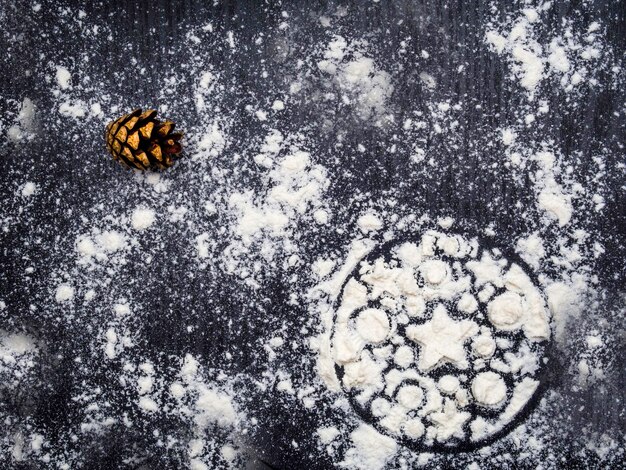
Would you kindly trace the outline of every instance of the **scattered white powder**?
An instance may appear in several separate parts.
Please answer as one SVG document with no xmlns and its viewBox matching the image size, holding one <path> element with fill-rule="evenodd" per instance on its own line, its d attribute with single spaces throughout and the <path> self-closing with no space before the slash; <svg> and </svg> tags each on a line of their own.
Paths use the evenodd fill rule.
<svg viewBox="0 0 626 470">
<path fill-rule="evenodd" d="M 185 387 L 181 384 L 177 382 L 174 383 L 170 385 L 170 392 L 172 396 L 179 399 L 183 397 L 185 395 L 186 391 Z"/>
<path fill-rule="evenodd" d="M 102 117 L 103 115 L 102 109 L 100 103 L 93 103 L 90 107 L 90 114 L 95 117 Z"/>
<path fill-rule="evenodd" d="M 587 64 L 582 64 L 577 55 L 586 60 L 598 60 L 602 55 L 594 35 L 584 35 L 573 29 L 571 18 L 564 18 L 558 30 L 562 35 L 552 35 L 540 42 L 539 41 L 546 23 L 540 20 L 553 5 L 547 1 L 542 8 L 526 8 L 519 12 L 516 19 L 495 29 L 486 32 L 485 40 L 496 53 L 510 59 L 512 73 L 519 81 L 520 85 L 527 90 L 532 98 L 543 80 L 553 74 L 560 76 L 560 84 L 568 91 L 579 85 L 586 71 Z"/>
<path fill-rule="evenodd" d="M 224 135 L 218 123 L 213 123 L 205 133 L 200 138 L 198 144 L 198 150 L 192 158 L 195 160 L 203 160 L 212 157 L 216 157 L 224 150 L 226 143 Z"/>
<path fill-rule="evenodd" d="M 97 237 L 97 241 L 99 246 L 106 251 L 110 252 L 114 252 L 120 250 L 125 244 L 125 239 L 124 235 L 120 232 L 112 230 L 114 231 L 106 231 L 101 234 Z"/>
<path fill-rule="evenodd" d="M 199 258 L 204 259 L 209 257 L 209 243 L 208 245 L 209 237 L 209 233 L 204 233 L 196 237 L 196 248 L 197 254 Z"/>
<path fill-rule="evenodd" d="M 139 400 L 138 404 L 140 408 L 147 412 L 156 412 L 159 408 L 159 407 L 155 401 L 148 397 L 141 397 Z"/>
<path fill-rule="evenodd" d="M 504 129 L 502 132 L 502 141 L 504 145 L 509 146 L 514 142 L 517 136 L 515 132 L 513 130 L 509 129 Z"/>
<path fill-rule="evenodd" d="M 71 75 L 68 69 L 62 66 L 56 66 L 56 80 L 59 87 L 63 90 L 65 90 L 71 87 Z"/>
<path fill-rule="evenodd" d="M 285 109 L 285 106 L 283 101 L 279 100 L 275 100 L 272 105 L 272 109 L 275 111 L 281 111 Z"/>
<path fill-rule="evenodd" d="M 10 334 L 3 330 L 0 334 L 0 343 L 2 347 L 3 358 L 9 355 L 22 355 L 36 350 L 36 342 L 32 337 L 22 334 Z M 6 359 L 5 362 L 9 362 Z"/>
<path fill-rule="evenodd" d="M 250 240 L 252 236 L 263 230 L 269 231 L 275 235 L 281 235 L 289 223 L 289 219 L 279 208 L 263 207 L 255 206 L 251 199 L 251 194 L 247 194 L 233 195 L 229 201 L 231 206 L 239 211 L 240 215 L 238 224 L 234 232 L 245 240 Z"/>
<path fill-rule="evenodd" d="M 315 211 L 313 215 L 315 220 L 318 224 L 323 225 L 327 224 L 329 220 L 329 216 L 327 211 L 322 209 L 320 209 Z"/>
<path fill-rule="evenodd" d="M 332 426 L 331 427 L 319 428 L 317 431 L 320 441 L 324 444 L 328 444 L 334 440 L 338 435 L 339 437 L 340 431 L 336 427 Z"/>
<path fill-rule="evenodd" d="M 154 210 L 149 208 L 143 207 L 138 207 L 133 211 L 132 216 L 132 225 L 134 229 L 139 230 L 144 230 L 150 227 L 154 223 L 155 219 L 155 214 Z"/>
<path fill-rule="evenodd" d="M 35 183 L 31 182 L 26 182 L 22 187 L 21 192 L 22 196 L 27 197 L 34 195 L 37 190 L 37 186 Z"/>
<path fill-rule="evenodd" d="M 59 112 L 62 116 L 67 117 L 71 117 L 76 119 L 85 117 L 87 114 L 87 108 L 85 103 L 79 100 L 71 102 L 67 101 L 60 104 L 59 108 Z"/>
<path fill-rule="evenodd" d="M 329 183 L 324 167 L 313 163 L 311 154 L 296 147 L 288 148 L 281 135 L 275 131 L 270 131 L 262 148 L 263 152 L 254 159 L 268 169 L 268 190 L 263 197 L 255 198 L 252 191 L 236 192 L 230 195 L 227 203 L 229 208 L 235 216 L 230 229 L 235 237 L 226 251 L 232 257 L 229 261 L 229 270 L 235 270 L 242 263 L 248 262 L 239 255 L 248 251 L 250 246 L 267 235 L 276 240 L 287 240 L 294 225 L 303 217 L 308 217 L 317 210 L 321 210 L 322 197 Z M 266 261 L 276 254 L 273 247 L 263 254 Z M 326 210 L 322 220 L 327 220 L 328 214 Z"/>
<path fill-rule="evenodd" d="M 31 440 L 31 449 L 35 452 L 40 452 L 44 443 L 44 439 L 43 435 L 36 433 L 32 435 Z"/>
<path fill-rule="evenodd" d="M 113 327 L 107 329 L 105 333 L 105 337 L 106 341 L 104 346 L 105 354 L 108 359 L 112 359 L 116 357 L 116 345 L 118 342 L 118 338 L 117 333 Z"/>
<path fill-rule="evenodd" d="M 237 414 L 234 408 L 231 398 L 226 394 L 203 385 L 197 385 L 199 395 L 195 403 L 196 408 L 200 413 L 196 416 L 196 421 L 200 426 L 205 427 L 209 424 L 216 423 L 221 427 L 233 425 L 237 419 Z"/>
<path fill-rule="evenodd" d="M 420 72 L 419 77 L 422 82 L 428 89 L 433 90 L 437 86 L 437 82 L 435 78 L 430 74 L 426 72 Z"/>
<path fill-rule="evenodd" d="M 284 343 L 284 342 L 283 338 L 279 337 L 274 337 L 269 340 L 269 342 L 270 346 L 274 348 L 278 348 L 282 346 Z"/>
<path fill-rule="evenodd" d="M 114 305 L 114 311 L 116 315 L 120 317 L 131 314 L 131 310 L 128 304 L 123 303 L 119 303 Z"/>
<path fill-rule="evenodd" d="M 520 82 L 521 86 L 531 91 L 534 90 L 543 77 L 544 66 L 542 60 L 538 54 L 527 48 L 521 45 L 517 45 L 512 48 L 512 58 L 520 64 L 520 72 L 521 78 Z"/>
<path fill-rule="evenodd" d="M 365 233 L 372 231 L 376 231 L 382 229 L 382 221 L 375 214 L 371 213 L 367 213 L 359 218 L 357 223 L 358 223 L 360 229 Z"/>
<path fill-rule="evenodd" d="M 350 46 L 345 38 L 341 36 L 335 36 L 328 45 L 324 55 L 324 59 L 318 62 L 318 68 L 323 72 L 333 77 L 340 89 L 345 95 L 344 102 L 350 103 L 353 99 L 358 117 L 362 120 L 367 120 L 373 118 L 380 118 L 386 111 L 387 102 L 394 89 L 390 75 L 386 72 L 378 69 L 373 59 L 365 56 L 359 51 Z"/>
<path fill-rule="evenodd" d="M 382 469 L 390 458 L 397 452 L 397 443 L 392 439 L 379 433 L 370 426 L 365 425 L 361 425 L 350 434 L 353 447 L 347 450 L 343 461 L 339 463 L 341 466 L 352 469 L 373 470 Z"/>
<path fill-rule="evenodd" d="M 7 135 L 9 142 L 17 143 L 27 141 L 33 138 L 35 133 L 35 106 L 32 100 L 28 98 L 24 98 L 20 107 L 15 123 L 7 129 Z"/>
<path fill-rule="evenodd" d="M 230 462 L 234 461 L 238 454 L 236 449 L 230 445 L 224 445 L 221 449 L 220 454 L 221 452 L 222 457 L 228 462 Z"/>
<path fill-rule="evenodd" d="M 1 388 L 13 389 L 20 386 L 20 381 L 29 377 L 29 372 L 36 364 L 32 361 L 39 352 L 39 348 L 38 343 L 35 338 L 21 333 L 11 333 L 4 330 L 0 330 L 0 377 L 2 380 L 2 384 Z"/>
<path fill-rule="evenodd" d="M 71 300 L 74 298 L 75 291 L 73 287 L 68 284 L 61 284 L 56 288 L 55 297 L 56 302 L 63 302 Z"/>
<path fill-rule="evenodd" d="M 579 291 L 572 286 L 561 282 L 555 282 L 546 287 L 547 300 L 551 311 L 554 317 L 555 331 L 555 337 L 559 342 L 564 340 L 565 327 L 571 318 L 576 318 L 580 312 L 581 307 L 580 302 Z"/>
<path fill-rule="evenodd" d="M 535 232 L 525 238 L 521 238 L 517 241 L 516 250 L 521 256 L 525 262 L 535 269 L 538 269 L 543 258 L 545 257 L 546 253 L 543 241 L 540 237 L 537 232 Z"/>
<path fill-rule="evenodd" d="M 193 470 L 209 470 L 209 468 L 205 463 L 200 460 L 196 459 L 191 459 L 190 462 L 190 468 Z"/>
<path fill-rule="evenodd" d="M 153 386 L 153 380 L 151 377 L 147 376 L 148 377 L 140 377 L 137 382 L 138 393 L 141 395 L 145 394 L 150 392 Z"/>
<path fill-rule="evenodd" d="M 593 349 L 596 348 L 603 346 L 603 341 L 601 337 L 596 335 L 590 335 L 585 338 L 586 343 L 588 347 Z"/>
<path fill-rule="evenodd" d="M 381 196 L 351 186 L 340 203 L 331 196 L 353 144 L 357 159 L 377 173 L 389 157 L 407 160 L 407 171 L 420 192 L 423 168 L 439 179 L 445 166 L 425 142 L 439 135 L 456 151 L 469 102 L 448 92 L 435 66 L 436 48 L 403 37 L 397 49 L 383 54 L 375 38 L 353 37 L 343 25 L 357 7 L 329 8 L 318 22 L 327 32 L 307 56 L 295 58 L 291 42 L 297 35 L 289 11 L 282 12 L 278 30 L 290 33 L 282 39 L 260 34 L 254 46 L 271 49 L 287 85 L 267 81 L 271 60 L 259 67 L 260 97 L 243 92 L 236 76 L 220 76 L 205 48 L 225 46 L 224 53 L 236 55 L 242 43 L 238 30 L 222 31 L 212 22 L 193 28 L 181 39 L 186 46 L 183 74 L 175 63 L 163 79 L 160 112 L 176 117 L 186 135 L 185 156 L 172 172 L 124 175 L 115 184 L 136 210 L 112 207 L 106 190 L 90 208 L 67 207 L 68 229 L 48 248 L 56 256 L 51 279 L 58 284 L 54 301 L 44 306 L 36 295 L 28 311 L 18 313 L 9 295 L 0 307 L 11 319 L 34 314 L 41 323 L 81 330 L 81 348 L 70 349 L 81 389 L 72 397 L 81 417 L 56 434 L 23 415 L 2 412 L 4 453 L 25 465 L 70 469 L 82 462 L 82 450 L 113 429 L 138 429 L 148 444 L 187 459 L 184 465 L 194 469 L 243 467 L 247 440 L 254 442 L 256 419 L 244 415 L 249 408 L 271 429 L 280 420 L 256 406 L 259 397 L 289 411 L 296 400 L 325 422 L 316 433 L 327 462 L 348 468 L 483 467 L 522 465 L 562 466 L 560 443 L 578 456 L 617 462 L 623 450 L 617 437 L 589 426 L 571 437 L 570 418 L 559 405 L 564 396 L 558 388 L 546 393 L 533 415 L 504 438 L 474 454 L 449 456 L 426 452 L 429 446 L 481 443 L 515 419 L 536 394 L 552 325 L 558 354 L 565 364 L 573 393 L 604 381 L 615 369 L 617 315 L 599 317 L 613 305 L 602 305 L 603 291 L 589 303 L 589 290 L 598 288 L 607 241 L 592 224 L 615 202 L 605 185 L 608 160 L 594 149 L 593 162 L 581 172 L 579 149 L 562 149 L 562 142 L 535 141 L 530 131 L 543 129 L 557 113 L 575 121 L 582 101 L 593 101 L 598 89 L 608 88 L 598 69 L 619 77 L 620 65 L 607 66 L 617 54 L 605 49 L 604 26 L 584 2 L 574 17 L 551 21 L 560 5 L 532 0 L 505 14 L 492 7 L 493 23 L 479 26 L 489 48 L 509 67 L 514 83 L 501 86 L 529 100 L 514 109 L 504 109 L 498 129 L 479 128 L 502 153 L 487 165 L 476 162 L 478 172 L 503 171 L 511 213 L 521 222 L 509 240 L 496 221 L 478 230 L 505 249 L 515 249 L 533 276 L 527 276 L 497 250 L 486 250 L 475 240 L 447 232 L 464 222 L 440 215 L 435 204 L 431 215 L 444 232 L 407 229 L 426 216 L 423 204 L 398 203 L 407 192 L 395 179 Z M 137 285 L 132 273 L 160 260 L 166 236 L 185 248 L 167 260 L 209 299 L 232 299 L 241 317 L 227 324 L 230 335 L 264 322 L 258 370 L 235 376 L 227 364 L 241 353 L 254 354 L 236 341 L 218 358 L 166 353 L 150 343 L 149 361 L 145 342 L 154 310 L 140 295 L 159 285 L 148 276 Z M 113 39 L 109 26 L 93 23 L 87 13 L 63 7 L 50 18 L 79 32 L 86 47 L 62 60 L 72 68 L 46 65 L 53 108 L 19 95 L 1 128 L 18 153 L 38 137 L 37 116 L 56 132 L 61 121 L 68 143 L 126 111 L 127 104 L 91 66 L 93 41 Z M 24 333 L 0 331 L 0 388 L 38 399 L 40 360 L 48 367 L 48 344 Z M 15 165 L 15 209 L 7 202 L 1 228 L 11 237 L 15 223 L 31 223 L 31 207 L 67 194 L 36 179 L 37 158 Z M 195 312 L 182 291 L 164 322 L 176 341 L 192 345 L 207 311 L 218 330 L 228 313 L 213 305 Z M 299 315 L 295 332 L 290 330 L 291 315 L 273 314 L 265 281 L 280 278 L 285 308 L 307 306 L 312 315 Z M 366 142 L 353 142 L 347 126 L 337 126 L 336 108 L 363 127 L 374 126 L 378 142 L 391 144 L 379 153 Z M 394 89 L 417 84 L 426 107 L 400 116 Z M 187 119 L 170 97 L 179 94 L 189 82 L 192 117 Z M 314 450 L 287 436 L 288 451 L 318 460 Z M 291 113 L 312 110 L 311 128 L 294 129 Z M 367 254 L 381 243 L 407 239 L 412 239 L 375 258 Z M 332 153 L 318 151 L 318 128 L 334 141 Z M 35 257 L 23 261 L 26 280 L 42 271 Z M 530 208 L 515 190 L 519 181 L 531 182 Z M 165 200 L 166 214 L 155 227 L 156 212 L 143 205 Z M 137 409 L 127 416 L 112 406 L 120 395 Z M 242 131 L 242 115 L 265 133 L 258 138 Z M 141 465 L 145 450 L 140 444 L 124 464 Z M 353 240 L 344 264 L 339 262 L 338 243 Z M 375 207 L 353 223 L 352 207 Z M 299 350 L 307 339 L 317 367 Z M 150 243 L 139 243 L 137 231 L 150 228 Z M 79 437 L 81 444 L 75 452 L 63 444 Z M 154 422 L 176 423 L 178 434 Z M 24 240 L 29 248 L 40 241 L 35 235 Z M 468 63 L 454 68 L 460 76 L 468 71 Z M 137 57 L 130 68 L 144 75 Z M 92 380 L 103 371 L 113 380 Z M 36 19 L 42 6 L 34 3 L 31 11 Z M 320 288 L 305 293 L 309 280 Z M 187 257 L 199 268 L 188 270 Z M 229 99 L 242 93 L 243 103 Z M 62 337 L 60 346 L 74 345 Z"/>
</svg>

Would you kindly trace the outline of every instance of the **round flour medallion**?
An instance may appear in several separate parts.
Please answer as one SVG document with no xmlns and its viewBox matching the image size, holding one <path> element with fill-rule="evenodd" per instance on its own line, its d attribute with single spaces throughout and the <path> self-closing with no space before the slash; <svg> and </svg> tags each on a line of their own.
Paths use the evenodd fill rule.
<svg viewBox="0 0 626 470">
<path fill-rule="evenodd" d="M 521 261 L 514 257 L 505 258 L 499 250 L 486 248 L 476 240 L 429 230 L 419 240 L 401 243 L 389 243 L 371 252 L 349 274 L 335 305 L 331 350 L 337 378 L 355 410 L 381 432 L 424 450 L 460 450 L 478 447 L 492 441 L 509 430 L 534 396 L 540 384 L 540 372 L 546 359 L 546 349 L 550 336 L 549 315 L 542 295 Z"/>
</svg>

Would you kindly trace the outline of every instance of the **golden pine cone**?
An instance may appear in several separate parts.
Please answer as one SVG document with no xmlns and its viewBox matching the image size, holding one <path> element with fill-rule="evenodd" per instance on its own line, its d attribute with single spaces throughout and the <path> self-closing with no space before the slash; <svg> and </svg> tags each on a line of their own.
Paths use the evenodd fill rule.
<svg viewBox="0 0 626 470">
<path fill-rule="evenodd" d="M 137 109 L 106 125 L 106 145 L 113 158 L 127 167 L 143 170 L 152 169 L 164 169 L 172 166 L 182 147 L 179 142 L 183 135 L 179 132 L 174 133 L 175 124 L 171 121 L 167 120 L 163 122 L 156 118 L 157 110 L 147 110 L 143 113 L 141 109 Z"/>
</svg>

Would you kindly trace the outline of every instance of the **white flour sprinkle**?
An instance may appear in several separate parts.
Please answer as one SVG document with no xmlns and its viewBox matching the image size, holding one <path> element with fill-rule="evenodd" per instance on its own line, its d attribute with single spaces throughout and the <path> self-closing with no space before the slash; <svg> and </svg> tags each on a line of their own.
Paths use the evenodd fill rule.
<svg viewBox="0 0 626 470">
<path fill-rule="evenodd" d="M 56 66 L 56 80 L 58 85 L 62 90 L 66 90 L 71 88 L 71 75 L 67 68 L 62 66 Z"/>
<path fill-rule="evenodd" d="M 389 74 L 377 67 L 372 58 L 368 57 L 352 45 L 351 46 L 343 36 L 335 36 L 324 53 L 324 59 L 317 63 L 318 69 L 334 78 L 342 94 L 341 98 L 347 105 L 354 101 L 358 117 L 363 120 L 373 119 L 377 120 L 385 114 L 388 99 L 393 91 L 393 87 Z"/>
<path fill-rule="evenodd" d="M 619 129 L 620 105 L 604 100 L 622 86 L 620 57 L 611 49 L 607 30 L 615 34 L 615 19 L 597 15 L 595 6 L 526 1 L 486 8 L 487 22 L 468 29 L 461 17 L 449 20 L 459 31 L 430 29 L 433 16 L 417 23 L 429 39 L 418 44 L 408 15 L 391 28 L 382 2 L 326 8 L 323 15 L 306 15 L 308 27 L 318 28 L 304 39 L 299 10 L 277 11 L 275 28 L 255 31 L 219 23 L 183 20 L 180 38 L 165 47 L 169 60 L 147 102 L 132 102 L 135 83 L 155 81 L 155 71 L 121 39 L 115 25 L 100 21 L 94 12 L 34 5 L 28 8 L 29 22 L 45 17 L 59 29 L 38 39 L 44 51 L 54 43 L 59 55 L 24 69 L 24 94 L 9 97 L 0 128 L 8 143 L 6 195 L 0 226 L 7 239 L 7 276 L 17 286 L 1 291 L 0 392 L 17 403 L 2 410 L 0 444 L 9 465 L 48 466 L 63 469 L 86 467 L 104 451 L 132 467 L 240 468 L 259 455 L 279 467 L 315 465 L 353 469 L 440 467 L 469 468 L 563 466 L 569 457 L 610 467 L 623 457 L 623 446 L 609 417 L 623 412 L 607 391 L 617 383 L 621 297 L 602 284 L 620 272 L 609 254 L 619 253 L 620 233 L 604 233 L 620 201 L 610 188 L 624 171 L 608 128 Z M 136 106 L 156 106 L 185 133 L 183 158 L 168 172 L 122 172 L 98 150 L 103 125 Z M 98 52 L 113 45 L 126 51 L 128 71 L 103 71 Z M 80 51 L 58 49 L 57 41 L 69 32 L 82 38 Z M 72 411 L 52 426 L 42 425 L 42 410 L 64 411 Z M 7 25 L 8 58 L 24 40 Z M 575 130 L 589 124 L 589 142 L 580 143 Z M 376 27 L 357 35 L 352 26 L 373 21 Z M 489 83 L 468 83 L 483 73 L 489 71 Z"/>
<path fill-rule="evenodd" d="M 392 439 L 378 433 L 372 428 L 366 425 L 362 425 L 355 430 L 350 435 L 353 447 L 349 449 L 340 465 L 348 468 L 367 469 L 380 469 L 384 467 L 386 462 L 397 452 L 397 443 Z"/>
<path fill-rule="evenodd" d="M 28 98 L 24 98 L 21 105 L 15 122 L 7 131 L 7 136 L 10 141 L 16 143 L 29 140 L 34 137 L 35 127 L 36 109 L 34 103 Z"/>
<path fill-rule="evenodd" d="M 37 190 L 37 186 L 35 183 L 31 182 L 26 182 L 23 186 L 21 190 L 21 195 L 24 197 L 29 197 L 35 194 Z"/>
<path fill-rule="evenodd" d="M 57 302 L 65 302 L 73 299 L 75 291 L 73 287 L 67 284 L 60 284 L 56 289 L 55 298 Z"/>
<path fill-rule="evenodd" d="M 595 33 L 601 28 L 600 23 L 594 22 L 590 24 L 586 33 L 573 29 L 572 19 L 565 19 L 556 32 L 549 40 L 538 41 L 546 25 L 540 20 L 553 7 L 551 2 L 544 2 L 535 7 L 523 9 L 514 20 L 509 23 L 487 31 L 485 39 L 495 52 L 508 58 L 513 76 L 519 80 L 519 84 L 533 96 L 543 80 L 552 75 L 556 76 L 565 91 L 571 91 L 584 82 L 593 86 L 593 81 L 585 80 L 593 63 L 602 57 L 601 46 Z"/>
<path fill-rule="evenodd" d="M 142 207 L 138 207 L 133 211 L 132 216 L 132 225 L 134 229 L 139 230 L 144 230 L 150 227 L 154 223 L 155 219 L 155 213 L 153 209 Z"/>
</svg>

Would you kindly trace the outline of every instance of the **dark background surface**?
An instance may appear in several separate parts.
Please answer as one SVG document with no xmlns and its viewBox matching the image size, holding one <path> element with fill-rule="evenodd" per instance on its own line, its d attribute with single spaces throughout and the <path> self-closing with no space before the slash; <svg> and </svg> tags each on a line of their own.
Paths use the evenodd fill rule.
<svg viewBox="0 0 626 470">
<path fill-rule="evenodd" d="M 303 102 L 289 108 L 280 124 L 285 128 L 318 127 L 318 158 L 333 169 L 335 178 L 328 194 L 341 206 L 353 204 L 355 191 L 364 193 L 371 202 L 383 198 L 400 183 L 404 188 L 398 203 L 461 219 L 470 231 L 492 224 L 502 244 L 534 229 L 530 218 L 519 215 L 534 208 L 533 182 L 529 179 L 510 179 L 508 169 L 500 164 L 503 144 L 483 138 L 485 128 L 499 128 L 517 117 L 517 110 L 526 105 L 526 97 L 507 82 L 507 65 L 483 46 L 479 29 L 491 16 L 487 3 L 470 1 L 352 2 L 225 2 L 211 7 L 200 1 L 159 1 L 145 2 L 89 2 L 81 6 L 89 22 L 110 30 L 111 40 L 84 38 L 75 25 L 58 13 L 62 5 L 44 2 L 40 14 L 31 14 L 30 2 L 6 2 L 1 64 L 2 95 L 17 100 L 0 100 L 1 113 L 8 116 L 25 95 L 32 98 L 42 110 L 57 106 L 43 77 L 50 74 L 50 65 L 64 63 L 97 81 L 75 85 L 111 96 L 126 109 L 168 103 L 170 115 L 187 126 L 196 119 L 191 101 L 193 80 L 179 80 L 175 95 L 163 91 L 173 70 L 184 78 L 186 65 L 196 60 L 182 42 L 189 26 L 213 22 L 217 35 L 230 30 L 238 31 L 239 46 L 236 55 L 224 48 L 207 48 L 203 58 L 217 67 L 225 83 L 238 83 L 238 88 L 226 92 L 222 112 L 236 118 L 240 141 L 252 139 L 261 130 L 242 110 L 246 99 L 262 100 L 267 88 L 256 75 L 270 62 L 268 83 L 284 84 L 296 57 L 306 57 L 312 46 L 328 35 L 316 19 L 322 14 L 332 15 L 340 4 L 347 6 L 350 15 L 338 20 L 346 37 L 369 39 L 382 66 L 393 64 L 394 93 L 391 102 L 398 123 L 429 102 L 452 98 L 466 103 L 457 117 L 461 131 L 452 136 L 424 133 L 425 149 L 438 149 L 438 170 L 425 169 L 417 180 L 405 171 L 403 158 L 411 142 L 396 139 L 394 133 L 360 125 L 345 108 L 325 109 L 326 117 L 344 130 L 342 149 L 337 148 L 336 133 L 324 131 L 317 103 Z M 94 124 L 82 129 L 52 113 L 39 116 L 37 139 L 20 148 L 3 142 L 0 188 L 3 200 L 10 205 L 17 182 L 26 174 L 41 187 L 42 195 L 22 220 L 7 233 L 1 234 L 0 296 L 14 309 L 0 312 L 0 324 L 20 326 L 56 339 L 52 351 L 86 348 L 80 335 L 91 322 L 97 327 L 98 316 L 71 325 L 29 312 L 29 305 L 40 299 L 53 269 L 64 261 L 63 251 L 48 248 L 62 245 L 78 214 L 87 213 L 107 195 L 110 204 L 133 207 L 133 195 L 123 190 L 128 177 L 103 154 L 102 128 Z M 149 267 L 127 267 L 123 279 L 152 279 L 136 295 L 154 307 L 143 321 L 152 327 L 145 332 L 145 343 L 166 352 L 197 352 L 210 363 L 237 342 L 242 346 L 233 361 L 232 371 L 256 373 L 262 369 L 257 356 L 245 347 L 250 340 L 273 329 L 272 321 L 261 321 L 245 294 L 225 282 L 219 297 L 195 294 L 205 291 L 201 279 L 180 278 L 176 273 L 194 270 L 194 260 L 176 255 L 185 249 L 180 239 L 171 236 L 159 250 L 167 255 Z M 622 88 L 609 85 L 585 91 L 573 99 L 555 89 L 542 90 L 552 112 L 521 138 L 538 141 L 553 141 L 582 180 L 589 180 L 595 168 L 591 158 L 602 153 L 609 169 L 624 161 L 624 120 L 619 113 L 626 97 Z M 601 216 L 582 217 L 574 222 L 600 238 L 607 250 L 595 264 L 602 294 L 593 308 L 611 313 L 623 303 L 626 220 L 623 172 L 611 171 L 604 178 L 606 206 Z M 253 451 L 278 468 L 325 468 L 331 464 L 325 455 L 314 462 L 306 446 L 294 453 L 291 440 L 310 442 L 317 418 L 298 404 L 294 410 L 266 399 L 258 404 L 259 416 L 279 415 L 250 439 Z M 35 403 L 13 404 L 52 432 L 73 420 L 72 392 L 80 378 L 69 354 L 45 364 L 46 385 L 36 387 Z M 557 2 L 547 17 L 556 30 L 563 17 L 602 18 L 608 45 L 621 58 L 626 42 L 626 8 L 624 2 L 596 1 L 579 16 L 580 2 Z M 618 383 L 609 384 L 608 391 L 567 392 L 573 404 L 584 404 L 586 409 L 571 419 L 593 424 L 599 429 L 622 429 L 623 367 Z M 89 468 L 116 468 L 131 442 L 153 458 L 153 468 L 167 468 L 176 459 L 155 447 L 148 436 L 121 431 L 92 444 Z M 289 294 L 284 276 L 268 276 L 263 283 L 270 301 L 265 310 L 278 318 L 294 312 L 284 306 Z M 341 249 L 350 239 L 348 233 L 326 233 L 308 242 L 315 250 Z M 228 315 L 254 316 L 234 333 L 226 321 L 215 318 L 200 320 L 193 313 L 208 309 Z M 435 91 L 425 89 L 419 79 L 420 70 L 427 70 L 439 80 Z M 187 323 L 192 316 L 197 332 L 190 335 L 175 325 Z M 285 32 L 278 29 L 283 9 L 289 12 L 289 27 Z M 39 267 L 34 277 L 24 279 L 24 267 L 33 262 Z M 356 143 L 367 145 L 369 156 L 354 158 Z M 398 55 L 399 43 L 407 37 L 413 38 L 406 54 Z M 353 228 L 356 205 L 340 224 Z M 260 30 L 268 39 L 259 47 L 251 45 Z M 185 186 L 185 171 L 174 175 L 174 185 Z M 99 371 L 94 381 L 108 382 L 107 371 Z M 423 48 L 427 48 L 431 57 L 416 64 Z M 518 7 L 501 4 L 502 16 Z M 608 71 L 599 71 L 601 81 L 611 82 Z M 393 142 L 400 148 L 394 155 L 386 151 Z M 521 210 L 511 210 L 511 201 L 521 201 Z M 578 458 L 563 450 L 573 467 Z M 184 304 L 180 304 L 180 292 L 187 292 Z M 463 74 L 456 72 L 460 64 L 466 65 Z M 604 399 L 614 393 L 617 402 Z M 623 342 L 616 356 L 623 357 Z M 165 428 L 177 423 L 158 423 Z"/>
</svg>

